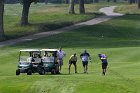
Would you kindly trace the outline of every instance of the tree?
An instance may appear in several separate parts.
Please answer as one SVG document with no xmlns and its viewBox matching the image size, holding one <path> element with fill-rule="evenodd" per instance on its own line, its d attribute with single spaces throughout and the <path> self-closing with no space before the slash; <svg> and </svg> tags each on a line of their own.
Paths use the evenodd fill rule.
<svg viewBox="0 0 140 93">
<path fill-rule="evenodd" d="M 69 14 L 75 14 L 74 5 L 75 0 L 70 0 L 69 9 Z"/>
<path fill-rule="evenodd" d="M 45 2 L 46 5 L 48 2 L 48 0 L 43 1 Z"/>
<path fill-rule="evenodd" d="M 30 24 L 28 23 L 28 19 L 29 9 L 32 2 L 36 2 L 35 3 L 39 0 L 20 0 L 21 4 L 22 2 L 23 8 L 22 13 L 21 20 L 20 24 L 23 26 Z"/>
<path fill-rule="evenodd" d="M 99 3 L 99 0 L 93 0 L 94 3 Z"/>
<path fill-rule="evenodd" d="M 0 0 L 0 37 L 3 37 L 4 35 L 3 20 L 4 10 L 4 0 Z"/>
<path fill-rule="evenodd" d="M 79 0 L 79 5 L 80 3 L 79 8 L 80 14 L 85 14 L 85 9 L 84 4 L 84 0 Z"/>
<path fill-rule="evenodd" d="M 136 3 L 137 0 L 128 0 L 128 3 L 131 4 Z"/>
<path fill-rule="evenodd" d="M 137 0 L 138 5 L 138 9 L 140 9 L 140 0 Z"/>
<path fill-rule="evenodd" d="M 65 4 L 69 4 L 69 0 L 65 0 Z"/>
<path fill-rule="evenodd" d="M 117 0 L 113 0 L 113 2 L 117 2 Z"/>
</svg>

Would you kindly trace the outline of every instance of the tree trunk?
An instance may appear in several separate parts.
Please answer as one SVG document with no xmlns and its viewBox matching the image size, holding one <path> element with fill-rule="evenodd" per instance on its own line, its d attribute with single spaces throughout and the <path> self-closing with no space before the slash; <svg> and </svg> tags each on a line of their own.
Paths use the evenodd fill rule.
<svg viewBox="0 0 140 93">
<path fill-rule="evenodd" d="M 44 4 L 48 4 L 48 0 L 43 1 L 46 3 Z"/>
<path fill-rule="evenodd" d="M 107 2 L 110 2 L 110 0 L 107 0 Z"/>
<path fill-rule="evenodd" d="M 128 0 L 128 3 L 131 4 L 135 3 L 139 0 Z"/>
<path fill-rule="evenodd" d="M 117 2 L 117 0 L 113 0 L 113 2 Z"/>
<path fill-rule="evenodd" d="M 28 25 L 28 19 L 29 9 L 32 2 L 29 0 L 23 0 L 23 8 L 22 12 L 21 23 L 19 23 L 23 26 Z"/>
<path fill-rule="evenodd" d="M 80 14 L 85 14 L 85 9 L 84 4 L 84 0 L 79 0 L 79 5 L 80 3 L 79 8 Z"/>
<path fill-rule="evenodd" d="M 4 0 L 0 0 L 0 37 L 3 37 L 4 36 L 4 32 L 3 23 L 4 25 L 3 21 L 4 9 Z"/>
<path fill-rule="evenodd" d="M 65 0 L 65 4 L 69 4 L 69 0 Z"/>
<path fill-rule="evenodd" d="M 138 5 L 138 9 L 140 9 L 140 0 L 137 0 Z"/>
<path fill-rule="evenodd" d="M 94 3 L 99 3 L 99 0 L 94 0 Z"/>
<path fill-rule="evenodd" d="M 69 14 L 75 14 L 74 5 L 75 0 L 70 0 L 69 9 Z"/>
</svg>

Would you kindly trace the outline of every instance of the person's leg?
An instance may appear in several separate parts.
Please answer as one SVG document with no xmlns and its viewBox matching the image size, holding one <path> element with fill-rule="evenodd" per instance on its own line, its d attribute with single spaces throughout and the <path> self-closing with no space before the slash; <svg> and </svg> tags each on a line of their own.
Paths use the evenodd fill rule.
<svg viewBox="0 0 140 93">
<path fill-rule="evenodd" d="M 105 73 L 104 68 L 102 74 L 105 75 Z"/>
<path fill-rule="evenodd" d="M 86 72 L 85 67 L 85 62 L 81 62 L 83 63 L 84 74 Z"/>
<path fill-rule="evenodd" d="M 86 72 L 87 74 L 88 66 L 88 62 L 85 62 L 85 68 L 86 66 L 85 70 L 86 68 Z"/>
<path fill-rule="evenodd" d="M 88 67 L 88 65 L 85 65 L 85 73 L 87 73 Z"/>
<path fill-rule="evenodd" d="M 69 62 L 69 69 L 68 67 L 69 73 L 70 75 L 70 70 L 71 64 Z"/>
<path fill-rule="evenodd" d="M 63 60 L 61 58 L 60 63 L 60 72 L 63 64 Z"/>
<path fill-rule="evenodd" d="M 74 67 L 75 69 L 75 73 L 77 73 L 77 67 L 76 62 L 73 62 Z"/>
<path fill-rule="evenodd" d="M 105 75 L 104 68 L 104 63 L 102 63 L 102 74 Z"/>
<path fill-rule="evenodd" d="M 59 58 L 59 70 L 61 73 L 61 60 Z"/>
<path fill-rule="evenodd" d="M 75 73 L 77 73 L 77 65 L 75 63 Z"/>
<path fill-rule="evenodd" d="M 106 74 L 106 70 L 108 63 L 105 63 L 104 66 L 104 76 Z"/>
</svg>

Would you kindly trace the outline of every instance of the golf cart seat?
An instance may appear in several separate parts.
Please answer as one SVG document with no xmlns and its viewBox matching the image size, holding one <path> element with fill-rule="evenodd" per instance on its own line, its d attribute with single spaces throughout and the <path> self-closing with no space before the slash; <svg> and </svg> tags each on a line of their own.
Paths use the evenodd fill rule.
<svg viewBox="0 0 140 93">
<path fill-rule="evenodd" d="M 54 62 L 54 57 L 45 57 L 43 60 L 43 62 Z"/>
<path fill-rule="evenodd" d="M 34 58 L 35 62 L 36 63 L 40 63 L 41 62 L 41 58 Z"/>
</svg>

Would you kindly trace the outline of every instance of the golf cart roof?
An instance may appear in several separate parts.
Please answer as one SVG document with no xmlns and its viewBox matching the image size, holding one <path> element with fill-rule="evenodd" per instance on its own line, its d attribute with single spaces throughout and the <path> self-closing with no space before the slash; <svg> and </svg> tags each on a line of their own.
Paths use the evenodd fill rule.
<svg viewBox="0 0 140 93">
<path fill-rule="evenodd" d="M 38 49 L 23 49 L 19 51 L 21 51 L 32 52 L 37 51 L 41 51 Z"/>
<path fill-rule="evenodd" d="M 58 50 L 56 49 L 41 49 L 41 51 L 43 51 L 54 52 Z"/>
</svg>

